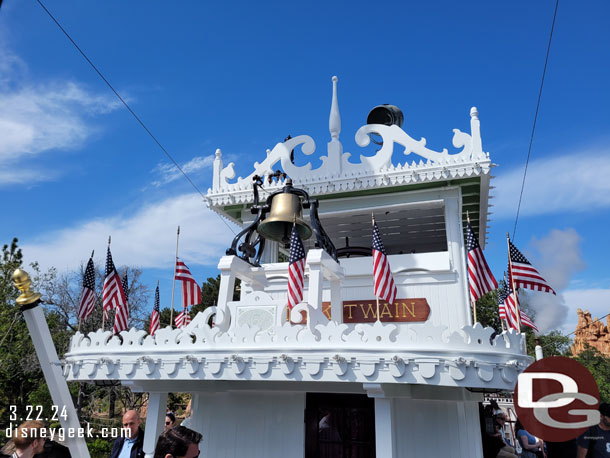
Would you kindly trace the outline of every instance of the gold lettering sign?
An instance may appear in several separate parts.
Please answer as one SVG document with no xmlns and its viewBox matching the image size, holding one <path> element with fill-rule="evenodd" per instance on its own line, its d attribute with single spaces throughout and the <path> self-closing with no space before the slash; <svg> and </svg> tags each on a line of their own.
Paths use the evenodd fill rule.
<svg viewBox="0 0 610 458">
<path fill-rule="evenodd" d="M 379 309 L 380 321 L 385 322 L 422 322 L 428 319 L 430 312 L 430 308 L 425 298 L 409 298 L 405 299 L 396 299 L 392 305 L 384 301 L 379 301 Z M 376 300 L 363 300 L 359 301 L 343 301 L 343 323 L 356 323 L 373 322 L 377 320 L 377 307 Z M 330 302 L 323 302 L 323 313 L 331 320 L 331 306 Z"/>
</svg>

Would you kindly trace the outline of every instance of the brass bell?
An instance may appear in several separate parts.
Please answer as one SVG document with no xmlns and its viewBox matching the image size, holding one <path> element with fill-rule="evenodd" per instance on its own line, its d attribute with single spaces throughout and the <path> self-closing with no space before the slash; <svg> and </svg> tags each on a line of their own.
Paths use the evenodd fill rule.
<svg viewBox="0 0 610 458">
<path fill-rule="evenodd" d="M 261 222 L 257 229 L 258 233 L 266 239 L 286 244 L 289 243 L 293 224 L 295 224 L 298 232 L 302 240 L 310 238 L 312 234 L 312 229 L 302 218 L 302 208 L 301 201 L 298 195 L 288 192 L 282 192 L 272 197 L 271 209 L 268 217 Z"/>
</svg>

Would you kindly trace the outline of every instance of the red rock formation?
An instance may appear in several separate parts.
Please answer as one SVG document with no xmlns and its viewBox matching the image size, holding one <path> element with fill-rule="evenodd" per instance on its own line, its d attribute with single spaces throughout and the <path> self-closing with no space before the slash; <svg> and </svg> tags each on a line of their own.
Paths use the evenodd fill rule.
<svg viewBox="0 0 610 458">
<path fill-rule="evenodd" d="M 577 327 L 575 333 L 574 343 L 571 348 L 573 355 L 577 355 L 585 349 L 585 343 L 596 349 L 601 353 L 610 356 L 610 315 L 607 319 L 607 326 L 600 321 L 592 318 L 588 310 L 583 311 L 577 308 L 578 318 Z"/>
</svg>

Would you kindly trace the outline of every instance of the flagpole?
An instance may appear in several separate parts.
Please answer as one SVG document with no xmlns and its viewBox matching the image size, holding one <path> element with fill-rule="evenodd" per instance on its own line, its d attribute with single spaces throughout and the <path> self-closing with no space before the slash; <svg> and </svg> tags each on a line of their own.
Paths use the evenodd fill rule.
<svg viewBox="0 0 610 458">
<path fill-rule="evenodd" d="M 473 324 L 477 323 L 477 318 L 476 303 L 477 302 L 472 300 L 472 295 L 470 292 L 470 288 L 468 288 L 469 290 L 469 296 L 472 307 L 473 319 Z M 466 248 L 466 251 L 467 269 L 468 271 L 468 247 L 464 247 Z M 467 210 L 467 223 L 470 224 L 469 213 Z"/>
<path fill-rule="evenodd" d="M 170 327 L 173 328 L 173 319 L 174 303 L 175 281 L 176 272 L 177 268 L 178 254 L 178 246 L 180 231 L 180 226 L 178 225 L 177 229 L 176 248 L 173 279 L 172 288 L 171 310 L 170 315 Z"/>
<path fill-rule="evenodd" d="M 517 318 L 518 332 L 521 333 L 521 325 L 519 305 L 517 293 L 514 283 L 512 272 L 512 263 L 510 251 L 510 241 L 509 234 L 507 231 L 507 247 L 508 251 L 509 271 L 509 278 L 511 282 L 511 286 L 512 288 L 515 301 L 516 314 Z"/>
</svg>

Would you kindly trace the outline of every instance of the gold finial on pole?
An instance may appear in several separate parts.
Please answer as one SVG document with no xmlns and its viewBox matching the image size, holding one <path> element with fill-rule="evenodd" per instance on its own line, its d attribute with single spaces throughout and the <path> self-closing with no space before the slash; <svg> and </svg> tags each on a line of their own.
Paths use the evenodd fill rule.
<svg viewBox="0 0 610 458">
<path fill-rule="evenodd" d="M 23 293 L 16 299 L 16 303 L 22 307 L 30 305 L 40 300 L 41 294 L 30 290 L 31 284 L 31 280 L 29 274 L 25 271 L 19 268 L 13 272 L 12 278 L 14 285 Z"/>
</svg>

